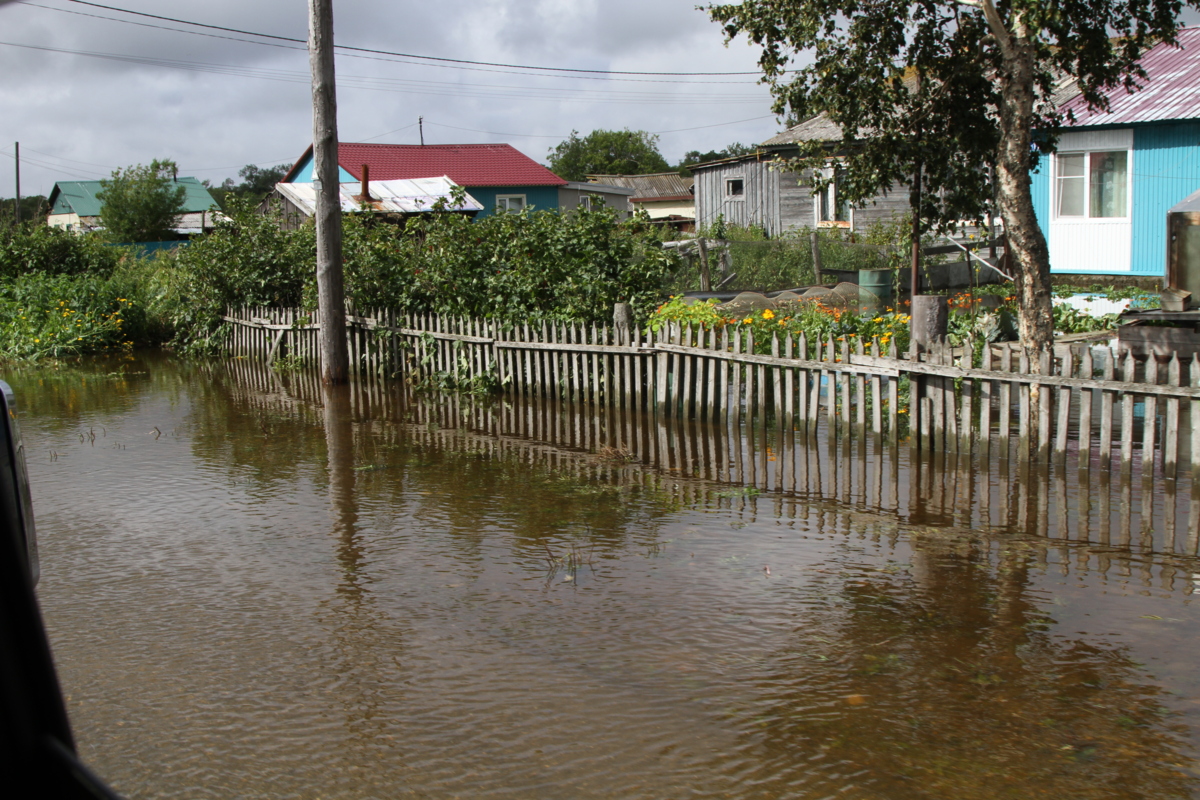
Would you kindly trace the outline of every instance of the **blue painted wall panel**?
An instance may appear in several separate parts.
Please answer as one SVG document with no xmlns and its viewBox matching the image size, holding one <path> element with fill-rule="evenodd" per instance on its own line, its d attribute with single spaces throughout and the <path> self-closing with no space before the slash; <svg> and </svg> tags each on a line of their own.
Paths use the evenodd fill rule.
<svg viewBox="0 0 1200 800">
<path fill-rule="evenodd" d="M 522 194 L 526 196 L 527 205 L 534 206 L 536 210 L 558 210 L 558 187 L 534 186 L 530 187 L 467 187 L 467 192 L 485 208 L 475 216 L 475 220 L 494 214 L 497 195 L 503 195 Z"/>
<path fill-rule="evenodd" d="M 313 182 L 313 160 L 309 158 L 304 161 L 292 182 L 297 183 L 309 183 Z M 343 168 L 339 166 L 339 182 L 344 183 L 354 182 L 358 180 Z"/>
<path fill-rule="evenodd" d="M 1187 122 L 1141 126 L 1134 129 L 1133 184 L 1132 273 L 1144 275 L 1163 275 L 1165 271 L 1166 235 L 1166 214 L 1169 208 L 1200 188 L 1200 122 Z"/>
<path fill-rule="evenodd" d="M 1050 163 L 1050 157 L 1046 155 L 1041 158 L 1038 166 L 1031 175 L 1031 191 L 1035 214 L 1044 234 L 1048 235 L 1048 225 L 1050 218 L 1050 183 L 1049 179 Z"/>
</svg>

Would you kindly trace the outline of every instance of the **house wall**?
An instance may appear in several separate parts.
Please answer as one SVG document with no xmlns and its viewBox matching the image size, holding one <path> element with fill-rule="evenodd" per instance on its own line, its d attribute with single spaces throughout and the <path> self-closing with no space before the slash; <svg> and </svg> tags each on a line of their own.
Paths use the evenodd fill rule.
<svg viewBox="0 0 1200 800">
<path fill-rule="evenodd" d="M 763 227 L 769 235 L 776 235 L 780 230 L 780 216 L 779 173 L 768 170 L 768 162 L 748 160 L 720 164 L 694 171 L 696 206 L 696 223 L 698 227 L 712 225 L 722 216 L 727 224 L 745 227 L 756 225 Z M 739 197 L 727 197 L 726 181 L 730 179 L 742 179 L 744 193 Z"/>
<path fill-rule="evenodd" d="M 779 170 L 776 162 L 746 160 L 717 165 L 694 171 L 696 220 L 698 226 L 712 225 L 722 214 L 726 223 L 742 226 L 761 225 L 770 237 L 802 229 L 817 227 L 815 199 L 808 176 Z M 860 208 L 855 208 L 851 217 L 855 231 L 863 231 L 878 222 L 889 221 L 898 213 L 906 213 L 908 209 L 908 192 L 903 186 L 897 186 Z M 741 178 L 744 183 L 743 199 L 726 197 L 726 179 Z"/>
<path fill-rule="evenodd" d="M 304 161 L 292 182 L 297 183 L 312 183 L 314 168 L 313 159 L 310 157 Z M 359 181 L 345 169 L 339 165 L 339 183 L 351 183 Z"/>
<path fill-rule="evenodd" d="M 644 210 L 652 220 L 666 218 L 672 215 L 685 218 L 695 218 L 696 212 L 695 202 L 673 201 L 646 201 L 633 203 L 633 207 L 639 210 Z"/>
<path fill-rule="evenodd" d="M 1137 125 L 1132 128 L 1131 184 L 1131 234 L 1129 267 L 1117 274 L 1156 276 L 1165 275 L 1167 242 L 1166 215 L 1170 207 L 1200 188 L 1200 121 Z M 1051 234 L 1051 208 L 1053 188 L 1050 157 L 1046 155 L 1031 176 L 1031 188 L 1036 216 L 1048 240 Z M 1090 269 L 1079 264 L 1089 259 L 1055 257 L 1052 246 L 1051 272 L 1114 274 L 1111 270 Z M 1080 247 L 1110 247 L 1103 242 L 1093 238 Z M 1102 128 L 1093 132 L 1098 136 L 1111 132 Z M 1085 135 L 1092 132 L 1080 131 L 1065 135 Z"/>
<path fill-rule="evenodd" d="M 599 196 L 604 202 L 607 207 L 612 208 L 627 216 L 630 212 L 630 195 L 623 193 L 607 192 L 600 189 L 585 189 L 572 186 L 558 187 L 558 207 L 560 211 L 568 211 L 578 207 L 582 196 L 586 195 Z"/>
<path fill-rule="evenodd" d="M 1165 275 L 1167 242 L 1166 215 L 1170 208 L 1200 187 L 1200 120 L 1176 123 L 1141 126 L 1134 129 L 1133 190 L 1133 234 L 1131 272 L 1138 275 Z"/>
<path fill-rule="evenodd" d="M 59 228 L 65 230 L 70 230 L 78 228 L 80 221 L 79 216 L 73 213 L 63 213 L 51 214 L 47 216 L 47 226 Z"/>
<path fill-rule="evenodd" d="M 477 220 L 495 213 L 496 196 L 501 195 L 526 195 L 526 206 L 534 206 L 536 210 L 557 210 L 559 206 L 558 196 L 559 186 L 534 186 L 518 187 L 466 187 L 469 194 L 473 197 L 484 207 L 474 218 Z"/>
<path fill-rule="evenodd" d="M 907 187 L 897 184 L 887 191 L 879 195 L 860 208 L 854 208 L 852 214 L 853 226 L 855 231 L 864 231 L 876 224 L 892 222 L 897 216 L 908 214 L 910 207 L 909 191 Z"/>
<path fill-rule="evenodd" d="M 779 183 L 779 233 L 815 227 L 815 200 L 807 173 L 803 176 L 794 172 L 779 172 L 775 174 Z"/>
</svg>

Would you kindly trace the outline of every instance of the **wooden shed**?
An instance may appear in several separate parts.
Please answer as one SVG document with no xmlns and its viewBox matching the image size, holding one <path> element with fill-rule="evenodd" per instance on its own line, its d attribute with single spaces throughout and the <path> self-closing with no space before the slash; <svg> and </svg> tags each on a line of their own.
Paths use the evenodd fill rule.
<svg viewBox="0 0 1200 800">
<path fill-rule="evenodd" d="M 723 218 L 725 223 L 741 226 L 760 226 L 772 237 L 803 228 L 837 228 L 859 231 L 908 211 L 909 201 L 907 189 L 899 186 L 858 207 L 850 207 L 838 197 L 836 181 L 819 193 L 814 192 L 812 171 L 801 174 L 785 170 L 784 161 L 799 154 L 799 143 L 814 141 L 837 142 L 842 138 L 840 127 L 820 114 L 761 143 L 755 153 L 701 164 L 691 168 L 695 177 L 696 226 L 709 226 Z M 836 168 L 831 158 L 830 169 Z"/>
</svg>

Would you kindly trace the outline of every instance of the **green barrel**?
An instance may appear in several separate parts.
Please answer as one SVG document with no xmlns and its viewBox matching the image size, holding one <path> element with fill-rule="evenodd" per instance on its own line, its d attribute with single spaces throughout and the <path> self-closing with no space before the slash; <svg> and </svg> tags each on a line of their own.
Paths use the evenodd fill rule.
<svg viewBox="0 0 1200 800">
<path fill-rule="evenodd" d="M 860 287 L 866 289 L 876 295 L 882 300 L 887 301 L 892 298 L 893 270 L 888 269 L 871 269 L 869 270 L 860 270 L 858 274 Z"/>
</svg>

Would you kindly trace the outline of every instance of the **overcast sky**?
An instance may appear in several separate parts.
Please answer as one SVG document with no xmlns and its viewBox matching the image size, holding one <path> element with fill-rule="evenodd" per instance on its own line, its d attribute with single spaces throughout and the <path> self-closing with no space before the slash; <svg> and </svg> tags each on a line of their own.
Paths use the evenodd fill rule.
<svg viewBox="0 0 1200 800">
<path fill-rule="evenodd" d="M 527 70 L 432 63 L 392 56 L 338 52 L 337 65 L 340 140 L 418 144 L 417 118 L 425 117 L 425 143 L 508 142 L 540 162 L 572 130 L 639 128 L 660 134 L 660 149 L 672 164 L 688 150 L 718 150 L 733 141 L 758 143 L 778 130 L 767 89 L 756 82 L 757 49 L 740 40 L 726 49 L 720 29 L 690 0 L 388 0 L 384 2 L 334 0 L 335 38 L 339 45 L 450 59 L 607 71 L 755 74 L 677 77 L 581 75 L 573 78 Z M 22 195 L 48 194 L 56 180 L 106 178 L 114 168 L 160 158 L 175 159 L 182 172 L 218 184 L 247 164 L 292 163 L 312 140 L 308 56 L 302 44 L 190 26 L 111 10 L 118 9 L 301 40 L 307 37 L 307 0 L 96 0 L 103 8 L 70 0 L 29 0 L 0 7 L 0 154 L 0 196 L 13 196 L 13 142 L 21 142 Z"/>
</svg>

